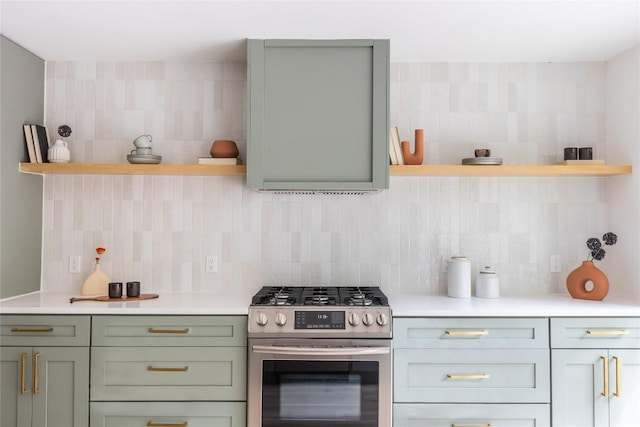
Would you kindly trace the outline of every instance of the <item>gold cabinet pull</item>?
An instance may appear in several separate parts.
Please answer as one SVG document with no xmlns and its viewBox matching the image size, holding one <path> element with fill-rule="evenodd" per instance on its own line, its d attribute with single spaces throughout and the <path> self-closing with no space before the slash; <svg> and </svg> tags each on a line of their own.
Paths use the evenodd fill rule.
<svg viewBox="0 0 640 427">
<path fill-rule="evenodd" d="M 40 354 L 39 352 L 35 352 L 33 358 L 33 394 L 38 394 L 40 391 L 38 387 L 38 365 Z"/>
<path fill-rule="evenodd" d="M 165 329 L 153 328 L 153 327 L 148 329 L 148 333 L 165 334 L 188 334 L 189 332 L 189 328 L 181 329 Z"/>
<path fill-rule="evenodd" d="M 615 376 L 616 383 L 615 387 L 615 391 L 612 396 L 619 397 L 620 397 L 620 361 L 619 357 L 615 356 L 613 356 L 613 358 L 615 362 L 615 371 L 616 369 Z"/>
<path fill-rule="evenodd" d="M 493 427 L 492 424 L 488 423 L 489 424 L 472 424 L 474 425 L 466 424 L 457 424 L 453 423 L 455 424 L 451 424 L 451 427 Z"/>
<path fill-rule="evenodd" d="M 447 374 L 447 378 L 453 380 L 475 379 L 487 379 L 491 378 L 489 374 Z"/>
<path fill-rule="evenodd" d="M 150 421 L 147 423 L 147 427 L 186 427 L 188 426 L 188 422 L 176 423 L 158 423 Z"/>
<path fill-rule="evenodd" d="M 630 332 L 627 330 L 586 330 L 587 335 L 626 335 Z"/>
<path fill-rule="evenodd" d="M 13 333 L 48 333 L 53 332 L 54 328 L 53 327 L 43 328 L 25 328 L 15 327 L 11 329 L 12 334 Z"/>
<path fill-rule="evenodd" d="M 186 372 L 190 369 L 189 368 L 188 366 L 184 367 L 160 367 L 148 366 L 146 371 L 155 372 Z"/>
<path fill-rule="evenodd" d="M 468 331 L 452 330 L 446 330 L 445 333 L 446 335 L 457 336 L 479 336 L 488 335 L 489 332 L 486 330 L 472 330 Z"/>
<path fill-rule="evenodd" d="M 28 356 L 28 354 L 26 353 L 22 353 L 21 356 L 20 377 L 20 394 L 22 395 L 27 394 L 28 390 L 25 387 L 25 380 L 26 360 Z"/>
<path fill-rule="evenodd" d="M 603 366 L 603 392 L 600 394 L 604 397 L 608 397 L 608 386 L 609 388 L 608 379 L 608 367 L 607 358 L 601 355 L 600 359 L 602 360 Z"/>
</svg>

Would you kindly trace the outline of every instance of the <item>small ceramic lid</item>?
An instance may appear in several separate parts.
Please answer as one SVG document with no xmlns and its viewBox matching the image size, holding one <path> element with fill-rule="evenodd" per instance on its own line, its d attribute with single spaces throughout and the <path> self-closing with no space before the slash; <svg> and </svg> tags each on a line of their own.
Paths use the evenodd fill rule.
<svg viewBox="0 0 640 427">
<path fill-rule="evenodd" d="M 480 274 L 495 274 L 495 270 L 491 267 L 489 266 L 485 266 L 480 272 Z"/>
</svg>

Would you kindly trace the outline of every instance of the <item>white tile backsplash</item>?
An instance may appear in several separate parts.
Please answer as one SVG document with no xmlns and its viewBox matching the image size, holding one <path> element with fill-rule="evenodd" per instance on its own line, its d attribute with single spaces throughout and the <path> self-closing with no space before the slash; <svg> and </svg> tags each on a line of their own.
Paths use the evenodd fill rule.
<svg viewBox="0 0 640 427">
<path fill-rule="evenodd" d="M 565 275 L 586 257 L 585 239 L 605 232 L 606 202 L 602 178 L 391 177 L 389 190 L 366 196 L 309 195 L 278 195 L 247 190 L 243 177 L 45 175 L 42 289 L 79 292 L 83 280 L 92 270 L 96 246 L 108 248 L 101 261 L 102 269 L 115 281 L 141 280 L 145 292 L 178 292 L 256 290 L 262 285 L 359 284 L 381 285 L 386 292 L 420 294 L 445 294 L 446 277 L 441 272 L 442 258 L 463 254 L 471 258 L 474 276 L 483 265 L 492 264 L 500 275 L 503 295 L 526 295 L 563 291 Z M 459 163 L 461 158 L 473 156 L 473 148 L 490 148 L 508 164 L 551 164 L 561 159 L 563 147 L 592 145 L 597 158 L 605 158 L 605 63 L 543 64 L 396 63 L 391 66 L 391 125 L 399 126 L 401 139 L 413 141 L 414 128 L 425 128 L 425 163 Z M 206 156 L 213 139 L 234 139 L 245 157 L 246 64 L 240 63 L 86 62 L 48 62 L 46 84 L 46 124 L 52 136 L 62 123 L 74 129 L 68 140 L 73 162 L 125 163 L 133 139 L 140 134 L 152 134 L 154 153 L 163 155 L 163 163 L 195 163 L 196 156 Z M 82 255 L 82 275 L 72 275 L 67 272 L 69 255 Z M 561 254 L 563 273 L 548 273 L 550 254 Z M 218 256 L 218 274 L 204 273 L 204 256 Z"/>
</svg>

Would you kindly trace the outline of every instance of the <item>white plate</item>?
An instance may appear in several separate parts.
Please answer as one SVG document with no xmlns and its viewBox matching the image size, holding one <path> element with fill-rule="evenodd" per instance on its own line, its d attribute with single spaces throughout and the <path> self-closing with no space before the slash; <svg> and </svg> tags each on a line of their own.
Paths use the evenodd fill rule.
<svg viewBox="0 0 640 427">
<path fill-rule="evenodd" d="M 130 163 L 135 164 L 158 164 L 162 161 L 162 156 L 158 155 L 136 155 L 128 154 L 127 159 Z"/>
</svg>

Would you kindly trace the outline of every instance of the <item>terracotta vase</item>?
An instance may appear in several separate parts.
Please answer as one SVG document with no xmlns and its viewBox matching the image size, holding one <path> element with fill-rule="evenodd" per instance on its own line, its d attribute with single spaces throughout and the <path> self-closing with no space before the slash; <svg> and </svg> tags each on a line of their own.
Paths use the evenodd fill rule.
<svg viewBox="0 0 640 427">
<path fill-rule="evenodd" d="M 569 293 L 573 298 L 580 299 L 595 300 L 600 301 L 604 299 L 608 293 L 609 289 L 609 284 L 608 279 L 604 272 L 597 268 L 592 261 L 584 261 L 581 266 L 572 271 L 567 278 L 567 289 Z M 593 287 L 590 291 L 586 289 L 587 282 L 592 282 Z"/>
<path fill-rule="evenodd" d="M 238 156 L 239 152 L 235 142 L 231 140 L 215 140 L 212 145 L 210 151 L 211 157 L 216 158 L 234 158 Z"/>
<path fill-rule="evenodd" d="M 411 154 L 410 147 L 410 141 L 402 141 L 401 145 L 403 158 L 406 165 L 421 165 L 423 161 L 424 154 L 423 129 L 415 129 L 415 152 Z"/>
</svg>

